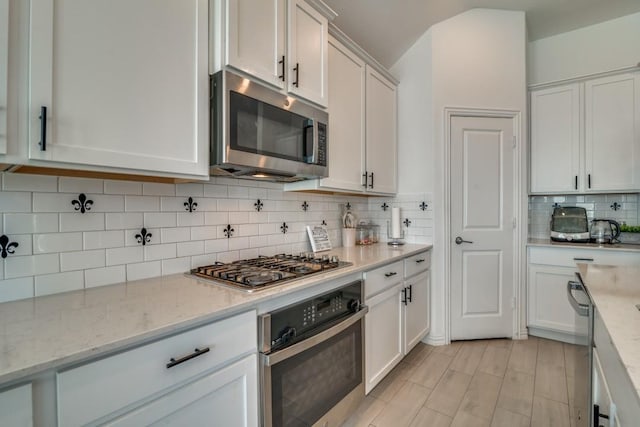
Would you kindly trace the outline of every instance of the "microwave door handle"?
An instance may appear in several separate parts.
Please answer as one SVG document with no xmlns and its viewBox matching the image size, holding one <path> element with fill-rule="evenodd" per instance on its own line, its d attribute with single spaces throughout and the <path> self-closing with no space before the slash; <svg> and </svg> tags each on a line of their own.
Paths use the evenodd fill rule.
<svg viewBox="0 0 640 427">
<path fill-rule="evenodd" d="M 573 308 L 580 316 L 587 317 L 589 314 L 589 305 L 578 302 L 575 298 L 572 291 L 577 290 L 584 292 L 584 287 L 580 282 L 574 281 L 567 281 L 567 293 L 568 299 Z"/>
<path fill-rule="evenodd" d="M 314 163 L 316 156 L 316 143 L 317 133 L 315 130 L 317 125 L 315 121 L 307 120 L 304 125 L 302 130 L 303 134 L 303 159 L 305 163 Z M 309 153 L 308 146 L 309 139 L 311 136 L 311 143 L 312 141 L 311 153 Z M 311 135 L 308 133 L 311 132 Z"/>
</svg>

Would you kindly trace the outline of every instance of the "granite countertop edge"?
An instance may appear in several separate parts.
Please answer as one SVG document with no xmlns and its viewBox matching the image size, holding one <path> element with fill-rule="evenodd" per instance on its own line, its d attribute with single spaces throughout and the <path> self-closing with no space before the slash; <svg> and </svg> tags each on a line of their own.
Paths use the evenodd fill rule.
<svg viewBox="0 0 640 427">
<path fill-rule="evenodd" d="M 216 285 L 184 274 L 176 274 L 9 302 L 0 304 L 0 389 L 31 379 L 47 371 L 65 369 L 71 366 L 147 343 L 243 312 L 257 309 L 259 305 L 334 280 L 376 268 L 431 249 L 431 244 L 408 244 L 395 248 L 382 243 L 377 245 L 337 248 L 321 254 L 336 255 L 353 265 L 260 291 L 249 293 Z"/>
</svg>

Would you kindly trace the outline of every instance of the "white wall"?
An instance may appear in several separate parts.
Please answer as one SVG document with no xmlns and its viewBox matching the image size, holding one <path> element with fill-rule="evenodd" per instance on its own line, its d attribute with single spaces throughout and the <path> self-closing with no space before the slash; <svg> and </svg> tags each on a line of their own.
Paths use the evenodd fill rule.
<svg viewBox="0 0 640 427">
<path fill-rule="evenodd" d="M 640 63 L 640 12 L 619 18 L 565 33 L 531 42 L 528 47 L 528 80 L 531 85 L 551 82 L 629 67 Z"/>
<path fill-rule="evenodd" d="M 432 331 L 429 338 L 430 342 L 439 343 L 445 341 L 445 260 L 444 245 L 448 237 L 444 233 L 444 224 L 449 221 L 448 207 L 443 205 L 445 198 L 445 177 L 450 173 L 445 161 L 445 107 L 454 107 L 513 110 L 522 112 L 522 119 L 526 118 L 526 33 L 524 12 L 473 9 L 434 26 L 423 35 L 390 70 L 402 83 L 399 92 L 399 107 L 400 193 L 420 191 L 432 192 L 434 200 L 433 243 Z M 518 139 L 523 142 L 527 127 L 522 123 Z M 416 166 L 417 156 L 429 156 Z"/>
</svg>

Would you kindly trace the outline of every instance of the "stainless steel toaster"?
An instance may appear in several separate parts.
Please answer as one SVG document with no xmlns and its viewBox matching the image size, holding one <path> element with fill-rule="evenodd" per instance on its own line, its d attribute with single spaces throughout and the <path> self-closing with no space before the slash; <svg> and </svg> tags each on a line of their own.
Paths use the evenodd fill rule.
<svg viewBox="0 0 640 427">
<path fill-rule="evenodd" d="M 590 238 L 589 227 L 586 210 L 581 207 L 555 207 L 551 217 L 550 234 L 551 240 L 565 242 L 589 242 Z"/>
</svg>

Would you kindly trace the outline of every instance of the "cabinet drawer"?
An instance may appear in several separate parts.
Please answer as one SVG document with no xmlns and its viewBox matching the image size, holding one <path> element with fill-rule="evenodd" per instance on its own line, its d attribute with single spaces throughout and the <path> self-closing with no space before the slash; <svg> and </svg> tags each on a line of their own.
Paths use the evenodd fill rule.
<svg viewBox="0 0 640 427">
<path fill-rule="evenodd" d="M 364 288 L 365 300 L 370 297 L 378 293 L 403 280 L 403 274 L 404 268 L 402 260 L 395 262 L 364 273 L 365 284 Z"/>
<path fill-rule="evenodd" d="M 407 258 L 404 261 L 404 277 L 408 278 L 420 272 L 428 270 L 430 266 L 431 258 L 431 251 L 426 251 Z"/>
<path fill-rule="evenodd" d="M 179 383 L 192 378 L 240 355 L 257 351 L 257 316 L 254 310 L 213 323 L 75 368 L 57 374 L 59 425 L 70 426 L 82 425 L 98 419 Z M 179 359 L 207 346 L 210 351 L 167 369 L 170 358 Z"/>
<path fill-rule="evenodd" d="M 529 247 L 529 262 L 533 264 L 540 264 L 570 267 L 575 267 L 577 263 L 589 263 L 611 265 L 631 265 L 640 263 L 640 252 L 630 251 L 622 251 L 607 249 L 587 249 L 565 248 L 533 247 Z"/>
</svg>

